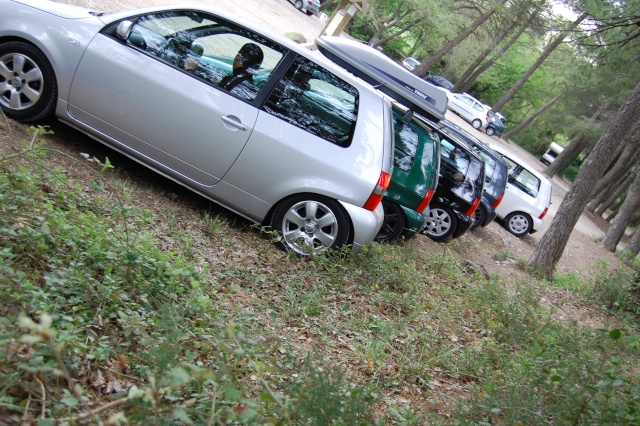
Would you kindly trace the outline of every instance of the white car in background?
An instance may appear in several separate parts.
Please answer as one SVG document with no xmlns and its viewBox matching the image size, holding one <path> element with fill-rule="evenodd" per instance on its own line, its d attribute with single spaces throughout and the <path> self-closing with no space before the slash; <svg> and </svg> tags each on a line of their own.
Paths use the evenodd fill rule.
<svg viewBox="0 0 640 426">
<path fill-rule="evenodd" d="M 490 109 L 488 107 L 472 96 L 466 93 L 457 93 L 447 92 L 448 100 L 448 108 L 470 123 L 476 129 L 482 129 L 486 128 L 489 121 L 488 113 Z"/>
<path fill-rule="evenodd" d="M 407 57 L 402 61 L 402 65 L 407 69 L 411 71 L 413 70 L 420 65 L 420 61 L 412 57 Z"/>
<path fill-rule="evenodd" d="M 552 188 L 551 182 L 546 177 L 524 161 L 511 153 L 496 145 L 488 145 L 492 149 L 501 155 L 508 168 L 508 179 L 503 199 L 496 209 L 497 216 L 504 221 L 504 225 L 509 232 L 518 237 L 540 230 L 543 225 L 543 219 L 548 211 L 551 202 Z"/>
</svg>

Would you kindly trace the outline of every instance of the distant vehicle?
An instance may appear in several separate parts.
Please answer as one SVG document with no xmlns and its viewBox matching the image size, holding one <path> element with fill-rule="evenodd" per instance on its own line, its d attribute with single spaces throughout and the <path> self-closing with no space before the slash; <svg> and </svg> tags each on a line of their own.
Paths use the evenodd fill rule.
<svg viewBox="0 0 640 426">
<path fill-rule="evenodd" d="M 540 159 L 541 162 L 547 165 L 550 165 L 564 149 L 562 146 L 554 142 L 551 142 L 550 146 Z"/>
<path fill-rule="evenodd" d="M 504 220 L 504 225 L 509 232 L 518 237 L 540 230 L 543 225 L 543 219 L 548 211 L 551 202 L 552 186 L 548 178 L 521 159 L 509 152 L 495 145 L 489 145 L 492 149 L 500 154 L 508 167 L 508 181 L 503 199 L 496 211 L 499 218 Z"/>
<path fill-rule="evenodd" d="M 440 141 L 437 135 L 405 108 L 398 104 L 393 104 L 395 140 L 394 165 L 391 181 L 384 195 L 382 203 L 384 210 L 384 219 L 382 227 L 376 237 L 377 241 L 391 242 L 402 236 L 407 240 L 412 238 L 420 232 L 426 224 L 426 210 L 435 193 L 438 182 L 440 163 Z"/>
<path fill-rule="evenodd" d="M 488 107 L 472 96 L 466 93 L 453 93 L 448 91 L 447 94 L 449 101 L 447 107 L 470 123 L 476 129 L 485 129 L 489 121 L 488 115 L 489 107 Z"/>
<path fill-rule="evenodd" d="M 501 136 L 506 128 L 506 120 L 504 116 L 499 112 L 495 113 L 489 107 L 489 111 L 487 112 L 489 121 L 488 121 L 486 129 L 486 134 L 490 136 L 496 135 L 497 136 Z"/>
<path fill-rule="evenodd" d="M 411 71 L 415 69 L 416 67 L 420 65 L 420 61 L 412 57 L 407 57 L 402 61 L 402 65 L 406 68 Z"/>
<path fill-rule="evenodd" d="M 437 86 L 441 87 L 449 91 L 453 89 L 454 85 L 453 83 L 448 80 L 444 77 L 439 75 L 430 75 L 426 77 L 425 76 L 425 80 L 430 83 Z"/>
<path fill-rule="evenodd" d="M 320 11 L 321 4 L 321 0 L 289 0 L 298 10 L 306 12 L 309 16 Z"/>
<path fill-rule="evenodd" d="M 371 84 L 395 100 L 393 110 L 395 140 L 394 165 L 391 181 L 382 201 L 384 212 L 384 222 L 375 240 L 390 242 L 402 236 L 408 239 L 414 236 L 424 228 L 426 217 L 426 209 L 437 190 L 441 157 L 439 137 L 435 131 L 418 119 L 418 113 L 438 120 L 444 118 L 446 111 L 447 97 L 442 89 L 429 84 L 419 77 L 413 74 L 379 51 L 363 43 L 336 36 L 321 36 L 315 40 L 320 52 L 361 79 Z"/>
<path fill-rule="evenodd" d="M 447 129 L 453 132 L 465 140 L 483 159 L 485 163 L 485 179 L 481 202 L 474 215 L 474 222 L 471 229 L 474 229 L 480 226 L 485 227 L 495 219 L 497 215 L 496 210 L 503 198 L 507 181 L 507 167 L 502 159 L 500 154 L 492 150 L 477 138 L 464 130 L 455 124 L 447 120 L 441 120 L 440 124 L 444 125 Z"/>
</svg>

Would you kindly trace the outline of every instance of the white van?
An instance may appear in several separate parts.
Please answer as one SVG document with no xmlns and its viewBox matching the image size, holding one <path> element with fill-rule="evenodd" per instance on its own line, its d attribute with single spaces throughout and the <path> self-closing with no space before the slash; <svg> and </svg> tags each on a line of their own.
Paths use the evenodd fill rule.
<svg viewBox="0 0 640 426">
<path fill-rule="evenodd" d="M 541 162 L 549 166 L 555 159 L 564 149 L 562 146 L 552 141 L 548 149 L 542 156 L 540 159 Z"/>
</svg>

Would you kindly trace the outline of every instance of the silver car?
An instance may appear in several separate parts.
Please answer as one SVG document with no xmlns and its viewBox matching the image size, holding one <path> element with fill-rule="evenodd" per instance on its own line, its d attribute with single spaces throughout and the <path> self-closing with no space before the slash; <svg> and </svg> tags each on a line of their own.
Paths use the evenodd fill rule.
<svg viewBox="0 0 640 426">
<path fill-rule="evenodd" d="M 0 0 L 0 106 L 7 117 L 26 122 L 38 121 L 53 114 L 66 123 L 177 182 L 243 216 L 277 231 L 279 247 L 303 256 L 351 245 L 356 252 L 374 239 L 383 221 L 381 200 L 390 178 L 393 156 L 392 116 L 388 99 L 341 68 L 281 36 L 212 9 L 199 6 L 171 5 L 107 14 L 54 2 Z"/>
</svg>

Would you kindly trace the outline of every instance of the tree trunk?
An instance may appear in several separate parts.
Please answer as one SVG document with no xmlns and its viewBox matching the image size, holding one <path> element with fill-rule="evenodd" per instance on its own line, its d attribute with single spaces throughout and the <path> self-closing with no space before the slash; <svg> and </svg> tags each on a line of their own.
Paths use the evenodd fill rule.
<svg viewBox="0 0 640 426">
<path fill-rule="evenodd" d="M 458 36 L 444 45 L 440 50 L 432 55 L 423 62 L 415 69 L 412 71 L 417 75 L 426 75 L 430 67 L 432 66 L 478 28 L 481 25 L 489 19 L 496 11 L 496 7 L 492 7 L 484 13 Z M 496 4 L 503 5 L 508 0 L 497 0 Z"/>
<path fill-rule="evenodd" d="M 556 103 L 560 98 L 562 94 L 558 94 L 548 102 L 519 124 L 519 125 L 505 133 L 502 137 L 506 140 L 519 132 L 525 128 L 534 121 L 537 117 L 543 113 Z"/>
<path fill-rule="evenodd" d="M 462 92 L 467 91 L 476 80 L 483 73 L 495 63 L 519 38 L 522 34 L 531 24 L 540 12 L 539 10 L 535 10 L 530 16 L 528 20 L 520 26 L 519 30 L 501 47 L 494 53 L 490 59 L 486 61 L 479 67 L 466 79 L 459 78 L 452 89 L 452 92 Z"/>
<path fill-rule="evenodd" d="M 564 148 L 564 149 L 547 168 L 544 173 L 551 178 L 552 177 L 559 172 L 565 169 L 573 160 L 577 158 L 587 145 L 587 140 L 584 133 L 580 132 L 572 138 L 568 146 Z"/>
<path fill-rule="evenodd" d="M 546 176 L 552 177 L 560 171 L 565 169 L 575 158 L 577 158 L 587 145 L 586 132 L 593 127 L 595 123 L 599 118 L 602 113 L 609 104 L 606 104 L 598 109 L 590 118 L 585 128 L 576 134 L 572 139 L 569 144 L 556 158 L 547 168 L 545 171 Z"/>
<path fill-rule="evenodd" d="M 640 173 L 638 173 L 635 178 L 632 184 L 625 200 L 601 243 L 605 248 L 612 252 L 615 252 L 617 245 L 623 236 L 628 225 L 633 215 L 640 205 Z"/>
<path fill-rule="evenodd" d="M 620 207 L 619 205 L 612 210 L 612 212 L 604 219 L 608 222 L 611 222 L 619 212 Z"/>
<path fill-rule="evenodd" d="M 559 34 L 544 50 L 540 57 L 535 62 L 511 88 L 504 94 L 500 100 L 496 102 L 492 108 L 493 111 L 499 111 L 520 89 L 528 80 L 533 73 L 539 68 L 553 51 L 564 41 L 565 37 L 579 25 L 588 15 L 583 13 L 566 29 Z"/>
<path fill-rule="evenodd" d="M 622 182 L 618 182 L 615 186 L 618 188 L 607 198 L 602 200 L 595 200 L 591 202 L 597 202 L 598 207 L 593 211 L 595 215 L 602 216 L 605 211 L 617 200 L 628 187 L 635 177 L 635 173 L 630 173 L 622 179 Z M 600 194 L 606 194 L 604 191 Z M 587 205 L 587 209 L 590 207 Z"/>
<path fill-rule="evenodd" d="M 616 159 L 614 166 L 609 170 L 605 174 L 601 179 L 599 179 L 593 189 L 590 199 L 601 192 L 606 191 L 629 170 L 636 160 L 638 154 L 636 142 L 627 142 L 622 153 L 618 158 L 612 156 L 611 159 Z M 594 211 L 591 208 L 590 211 Z"/>
<path fill-rule="evenodd" d="M 640 227 L 638 227 L 632 235 L 629 240 L 625 248 L 625 251 L 629 251 L 634 255 L 632 256 L 637 256 L 640 252 Z"/>
<path fill-rule="evenodd" d="M 596 181 L 603 175 L 611 160 L 610 152 L 615 151 L 621 143 L 629 127 L 640 118 L 640 82 L 625 103 L 620 109 L 612 122 L 607 128 L 582 167 L 574 183 L 566 195 L 549 228 L 542 238 L 528 262 L 529 265 L 537 269 L 541 275 L 549 280 L 553 279 L 553 271 L 563 252 L 570 235 L 586 204 Z"/>
</svg>

